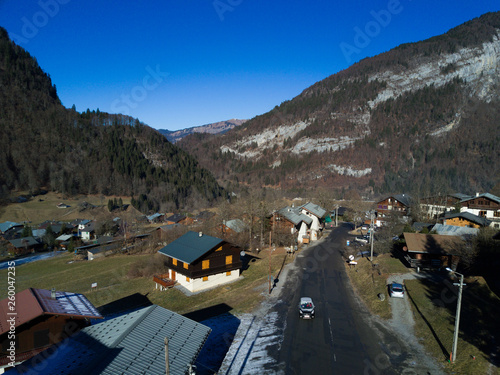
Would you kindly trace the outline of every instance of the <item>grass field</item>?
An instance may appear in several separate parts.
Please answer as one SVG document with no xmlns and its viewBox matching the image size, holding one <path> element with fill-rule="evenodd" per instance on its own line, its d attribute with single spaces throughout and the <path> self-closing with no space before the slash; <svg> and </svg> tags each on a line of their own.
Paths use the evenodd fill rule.
<svg viewBox="0 0 500 375">
<path fill-rule="evenodd" d="M 250 311 L 260 303 L 267 291 L 266 284 L 269 271 L 269 262 L 268 253 L 264 250 L 259 255 L 260 259 L 256 257 L 249 264 L 249 268 L 243 271 L 242 276 L 236 282 L 188 297 L 175 288 L 163 292 L 156 290 L 152 277 L 128 278 L 126 273 L 135 262 L 154 255 L 119 255 L 96 259 L 92 261 L 74 261 L 73 254 L 64 254 L 58 257 L 26 264 L 16 267 L 16 291 L 18 292 L 30 287 L 49 289 L 54 288 L 58 290 L 82 293 L 97 307 L 137 293 L 145 296 L 153 303 L 182 314 L 223 303 L 227 305 L 236 313 Z M 281 248 L 271 256 L 271 266 L 272 274 L 276 276 L 284 261 L 291 260 Z M 0 275 L 3 285 L 0 298 L 5 298 L 7 289 L 7 269 L 0 270 Z M 97 283 L 97 289 L 92 290 L 91 283 Z"/>
<path fill-rule="evenodd" d="M 457 301 L 457 288 L 450 282 L 437 283 L 425 280 L 406 280 L 405 285 L 415 321 L 415 333 L 428 352 L 445 366 L 445 372 L 452 374 L 500 374 L 500 370 L 494 357 L 500 341 L 500 323 L 496 317 L 500 311 L 500 299 L 490 290 L 482 277 L 473 277 L 464 282 L 468 284 L 464 289 L 462 302 L 459 337 L 457 348 L 457 358 L 454 364 L 449 362 L 453 339 Z M 359 259 L 356 268 L 348 268 L 347 272 L 356 290 L 371 312 L 386 320 L 392 318 L 389 301 L 380 301 L 376 294 L 383 293 L 388 297 L 386 284 L 388 276 L 393 273 L 405 273 L 409 271 L 398 259 L 386 254 L 375 258 L 378 267 L 373 267 L 367 258 Z"/>
<path fill-rule="evenodd" d="M 455 363 L 450 363 L 449 360 L 453 345 L 453 339 L 457 301 L 457 288 L 449 283 L 434 283 L 424 280 L 410 280 L 405 282 L 408 297 L 414 311 L 416 333 L 428 351 L 439 361 L 444 364 L 447 373 L 456 374 L 500 374 L 500 369 L 494 365 L 495 360 L 492 356 L 497 354 L 498 343 L 500 339 L 500 324 L 497 318 L 500 308 L 500 299 L 490 291 L 483 278 L 470 278 L 465 280 L 466 285 L 463 292 L 458 343 Z"/>
<path fill-rule="evenodd" d="M 111 215 L 107 209 L 107 204 L 109 199 L 113 199 L 116 197 L 94 196 L 81 196 L 70 198 L 64 198 L 61 194 L 50 192 L 44 195 L 40 195 L 32 198 L 28 201 L 23 203 L 15 203 L 4 206 L 0 206 L 0 222 L 10 221 L 17 222 L 27 222 L 35 225 L 47 220 L 64 221 L 68 222 L 78 218 L 83 219 L 98 219 L 107 215 Z M 79 204 L 83 202 L 87 202 L 97 207 L 97 208 L 80 211 Z M 130 204 L 130 197 L 122 197 L 123 204 Z M 57 208 L 58 203 L 64 203 L 70 206 L 67 208 Z M 130 207 L 134 214 L 138 212 Z M 122 214 L 126 215 L 126 211 Z"/>
<path fill-rule="evenodd" d="M 397 273 L 405 273 L 409 271 L 405 268 L 398 259 L 389 254 L 384 254 L 375 258 L 376 267 L 373 267 L 368 258 L 364 258 L 358 259 L 358 264 L 350 269 L 346 264 L 347 269 L 347 273 L 355 289 L 372 313 L 378 315 L 383 319 L 387 319 L 391 318 L 391 311 L 387 299 L 381 302 L 377 295 L 381 293 L 388 297 L 387 288 L 387 279 L 390 274 Z"/>
</svg>

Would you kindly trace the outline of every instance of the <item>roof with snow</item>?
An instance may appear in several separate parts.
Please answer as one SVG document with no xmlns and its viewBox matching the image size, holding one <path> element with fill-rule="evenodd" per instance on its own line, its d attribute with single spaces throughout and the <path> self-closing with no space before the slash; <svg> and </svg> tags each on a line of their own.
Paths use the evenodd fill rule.
<svg viewBox="0 0 500 375">
<path fill-rule="evenodd" d="M 190 231 L 161 249 L 158 252 L 162 254 L 186 263 L 191 264 L 204 255 L 216 247 L 222 245 L 225 241 L 221 239 L 207 235 L 201 233 Z"/>
<path fill-rule="evenodd" d="M 321 219 L 325 217 L 327 213 L 327 211 L 318 205 L 309 202 L 299 207 L 307 211 Z"/>
<path fill-rule="evenodd" d="M 172 375 L 187 374 L 188 366 L 194 363 L 198 355 L 210 333 L 211 329 L 201 324 L 159 306 L 154 305 L 84 328 L 78 333 L 59 344 L 57 349 L 53 350 L 55 354 L 48 357 L 42 353 L 29 361 L 27 372 L 16 372 L 22 365 L 15 368 L 13 373 L 31 374 L 43 364 L 44 373 L 55 375 L 75 375 L 98 374 L 106 375 L 125 374 L 165 374 L 165 338 L 168 338 L 169 370 Z"/>
<path fill-rule="evenodd" d="M 71 234 L 64 234 L 59 236 L 55 239 L 58 241 L 65 241 L 69 240 L 74 236 Z"/>
<path fill-rule="evenodd" d="M 44 315 L 62 315 L 74 317 L 102 319 L 101 315 L 97 310 L 84 295 L 77 293 L 55 291 L 55 298 L 52 298 L 52 294 L 51 290 L 30 288 L 15 294 L 15 311 L 10 310 L 9 299 L 6 298 L 0 301 L 0 334 L 7 332 L 10 327 L 6 319 L 13 316 L 6 314 L 15 312 L 16 327 L 29 322 L 38 317 Z"/>
</svg>

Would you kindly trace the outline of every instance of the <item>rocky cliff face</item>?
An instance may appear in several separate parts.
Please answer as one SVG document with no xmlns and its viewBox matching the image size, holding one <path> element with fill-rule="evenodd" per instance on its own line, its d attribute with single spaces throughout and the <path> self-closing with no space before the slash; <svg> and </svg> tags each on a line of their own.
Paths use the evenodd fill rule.
<svg viewBox="0 0 500 375">
<path fill-rule="evenodd" d="M 500 13 L 492 13 L 460 26 L 441 36 L 422 42 L 401 46 L 384 54 L 363 61 L 306 89 L 297 97 L 227 133 L 216 141 L 208 140 L 204 147 L 189 146 L 201 163 L 222 178 L 244 181 L 255 184 L 285 187 L 300 187 L 321 184 L 351 188 L 358 185 L 362 191 L 410 190 L 416 187 L 425 190 L 486 191 L 498 183 L 499 124 L 497 119 L 500 111 Z M 219 150 L 209 156 L 203 149 Z"/>
</svg>

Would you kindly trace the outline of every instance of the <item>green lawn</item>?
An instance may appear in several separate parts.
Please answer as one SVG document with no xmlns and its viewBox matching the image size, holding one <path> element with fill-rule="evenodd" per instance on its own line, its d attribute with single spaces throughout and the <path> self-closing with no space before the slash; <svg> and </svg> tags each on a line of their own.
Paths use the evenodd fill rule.
<svg viewBox="0 0 500 375">
<path fill-rule="evenodd" d="M 500 339 L 500 324 L 497 318 L 500 308 L 500 299 L 493 294 L 481 278 L 471 278 L 465 281 L 467 285 L 464 289 L 462 301 L 459 336 L 455 363 L 450 363 L 449 360 L 453 345 L 453 339 L 457 301 L 457 288 L 447 283 L 433 283 L 429 281 L 411 280 L 405 282 L 408 297 L 414 311 L 416 335 L 421 339 L 428 352 L 444 364 L 447 372 L 455 374 L 500 374 L 499 368 L 493 365 L 491 356 Z M 492 339 L 494 334 L 496 338 Z"/>
<path fill-rule="evenodd" d="M 64 254 L 55 258 L 48 259 L 22 265 L 16 267 L 16 291 L 19 292 L 30 287 L 83 293 L 97 307 L 136 293 L 146 296 L 151 302 L 182 314 L 223 303 L 227 304 L 235 312 L 249 312 L 259 304 L 264 297 L 266 291 L 265 287 L 269 271 L 269 259 L 266 251 L 262 251 L 259 257 L 254 259 L 236 282 L 188 297 L 176 289 L 157 291 L 151 277 L 128 278 L 127 274 L 132 264 L 154 255 L 117 255 L 104 258 L 99 258 L 92 261 L 74 261 L 73 254 Z M 284 260 L 291 261 L 286 255 L 277 251 L 271 257 L 271 266 L 273 275 L 277 274 Z M 0 270 L 0 275 L 3 285 L 0 296 L 0 300 L 7 296 L 7 269 Z M 97 289 L 92 290 L 91 283 L 97 283 Z"/>
</svg>

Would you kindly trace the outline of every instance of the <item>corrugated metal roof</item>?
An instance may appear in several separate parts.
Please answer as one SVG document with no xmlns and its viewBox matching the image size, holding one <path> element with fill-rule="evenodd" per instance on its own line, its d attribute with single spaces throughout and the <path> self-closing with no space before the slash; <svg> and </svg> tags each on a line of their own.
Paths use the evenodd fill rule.
<svg viewBox="0 0 500 375">
<path fill-rule="evenodd" d="M 165 352 L 164 341 L 165 337 L 169 337 L 169 359 L 170 375 L 187 374 L 189 364 L 193 364 L 212 329 L 159 306 L 153 305 L 113 319 L 84 328 L 76 335 L 64 341 L 55 352 L 57 354 L 43 361 L 44 372 L 53 375 L 74 375 L 101 374 L 106 375 L 129 374 L 142 374 L 155 375 L 165 374 Z M 41 355 L 33 358 L 33 363 L 38 365 Z"/>
<path fill-rule="evenodd" d="M 8 303 L 8 297 L 0 301 L 0 334 L 7 332 L 10 326 L 6 323 L 8 318 L 15 317 L 16 321 L 16 327 L 26 323 L 42 315 L 64 315 L 76 317 L 100 319 L 102 318 L 101 314 L 97 310 L 84 295 L 75 293 L 56 291 L 56 299 L 51 299 L 51 290 L 30 288 L 15 294 L 15 307 L 16 311 L 10 311 Z M 16 313 L 16 315 L 11 315 L 11 313 Z"/>
<path fill-rule="evenodd" d="M 327 211 L 318 205 L 309 202 L 305 204 L 300 207 L 302 208 L 313 214 L 319 218 L 324 218 L 325 214 L 326 216 Z"/>
<path fill-rule="evenodd" d="M 229 220 L 224 223 L 227 227 L 234 231 L 238 233 L 240 233 L 244 231 L 246 227 L 246 224 L 240 219 L 232 219 L 234 220 Z"/>
<path fill-rule="evenodd" d="M 435 224 L 432 229 L 434 231 L 438 234 L 441 235 L 468 236 L 466 235 L 477 235 L 479 232 L 479 228 L 462 227 L 458 226 L 450 225 L 439 224 Z"/>
<path fill-rule="evenodd" d="M 200 236 L 198 232 L 194 232 L 190 231 L 158 251 L 160 253 L 186 263 L 191 264 L 211 250 L 220 245 L 225 241 L 218 238 L 203 234 Z"/>
<path fill-rule="evenodd" d="M 312 218 L 304 214 L 302 214 L 300 208 L 295 208 L 287 206 L 283 208 L 278 211 L 278 214 L 284 217 L 295 225 L 297 225 L 302 222 L 304 222 L 309 225 L 312 223 Z"/>
</svg>

